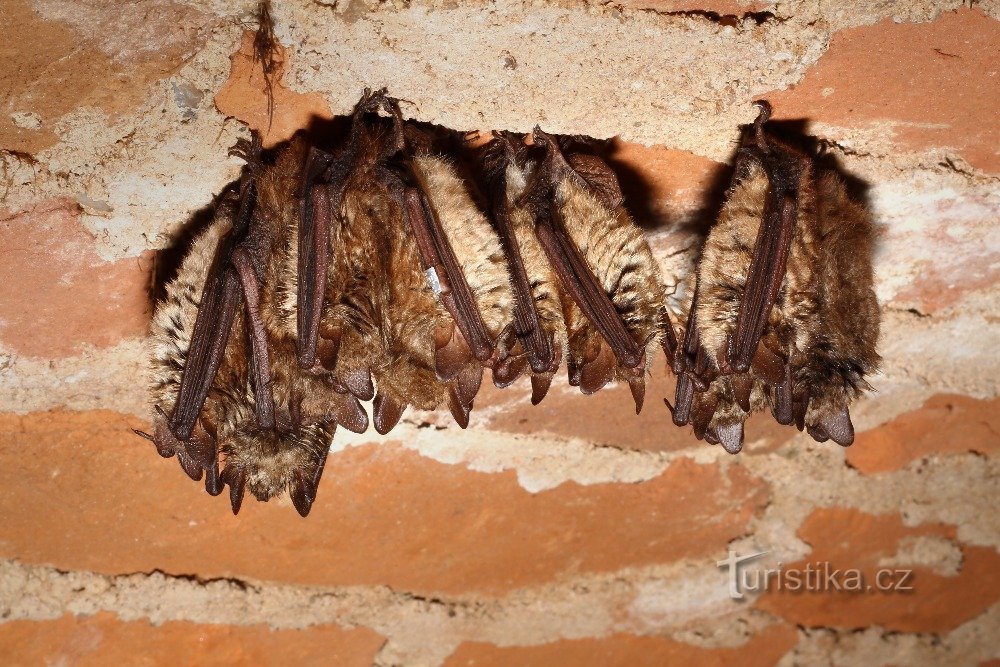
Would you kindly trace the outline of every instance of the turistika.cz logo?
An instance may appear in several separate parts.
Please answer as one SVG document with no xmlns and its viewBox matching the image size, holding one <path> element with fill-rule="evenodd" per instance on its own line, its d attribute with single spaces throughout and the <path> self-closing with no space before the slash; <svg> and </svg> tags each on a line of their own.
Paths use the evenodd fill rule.
<svg viewBox="0 0 1000 667">
<path fill-rule="evenodd" d="M 792 568 L 783 568 L 782 563 L 778 563 L 777 567 L 764 569 L 745 567 L 751 562 L 766 555 L 768 551 L 745 555 L 730 551 L 726 560 L 717 561 L 718 568 L 728 568 L 728 592 L 731 599 L 743 599 L 746 592 L 784 591 L 796 593 L 800 592 L 897 593 L 912 592 L 913 571 L 908 569 L 879 569 L 874 574 L 874 581 L 868 579 L 861 569 L 836 569 L 828 562 L 807 563 L 804 567 Z"/>
</svg>

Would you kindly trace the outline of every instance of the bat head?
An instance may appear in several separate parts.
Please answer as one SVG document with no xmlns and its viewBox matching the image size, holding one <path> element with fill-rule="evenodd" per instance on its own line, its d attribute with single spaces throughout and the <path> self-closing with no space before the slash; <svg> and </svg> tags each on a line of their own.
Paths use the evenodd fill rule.
<svg viewBox="0 0 1000 667">
<path fill-rule="evenodd" d="M 315 497 L 335 427 L 334 423 L 320 422 L 288 428 L 286 424 L 270 430 L 259 429 L 251 419 L 233 427 L 221 440 L 221 449 L 225 458 L 225 467 L 221 475 L 221 481 L 230 487 L 230 498 L 234 514 L 239 512 L 246 488 L 258 501 L 266 501 L 287 491 L 297 511 L 304 517 L 308 515 Z"/>
</svg>

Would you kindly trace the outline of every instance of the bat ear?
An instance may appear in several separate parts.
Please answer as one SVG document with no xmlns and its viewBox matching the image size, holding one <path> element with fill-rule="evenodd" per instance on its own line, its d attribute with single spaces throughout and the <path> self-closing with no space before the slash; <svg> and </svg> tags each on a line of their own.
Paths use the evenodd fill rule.
<svg viewBox="0 0 1000 667">
<path fill-rule="evenodd" d="M 629 387 L 635 403 L 636 413 L 638 415 L 643 407 L 646 383 L 644 373 L 637 375 L 629 375 L 628 380 Z"/>
<path fill-rule="evenodd" d="M 205 472 L 205 488 L 207 493 L 212 496 L 218 496 L 223 491 L 224 487 L 219 474 L 219 466 L 216 460 Z"/>
<path fill-rule="evenodd" d="M 437 378 L 444 382 L 450 381 L 459 373 L 472 358 L 472 353 L 461 332 L 453 321 L 443 324 L 439 324 L 435 331 L 435 370 Z"/>
<path fill-rule="evenodd" d="M 375 390 L 371 375 L 368 368 L 363 368 L 359 369 L 351 369 L 342 374 L 340 378 L 348 390 L 359 399 L 363 401 L 370 401 L 374 396 Z"/>
<path fill-rule="evenodd" d="M 617 361 L 613 352 L 607 344 L 600 341 L 597 356 L 589 361 L 585 361 L 580 371 L 580 388 L 583 393 L 589 395 L 597 392 L 613 379 Z"/>
<path fill-rule="evenodd" d="M 308 516 L 317 495 L 318 487 L 329 451 L 326 451 L 316 463 L 316 467 L 311 473 L 301 469 L 295 471 L 293 479 L 289 486 L 289 495 L 298 513 L 303 517 Z"/>
<path fill-rule="evenodd" d="M 457 391 L 456 387 L 452 387 L 449 393 L 449 410 L 460 427 L 463 429 L 467 428 L 469 422 L 469 418 L 472 406 L 462 403 Z"/>
<path fill-rule="evenodd" d="M 543 400 L 547 393 L 551 384 L 554 373 L 546 373 L 544 374 L 534 374 L 531 376 L 532 392 L 531 401 L 532 405 L 537 405 Z"/>
<path fill-rule="evenodd" d="M 310 494 L 307 488 L 307 483 L 301 471 L 297 470 L 292 481 L 289 483 L 289 494 L 294 506 L 299 514 L 304 518 L 309 514 L 314 500 L 314 496 Z"/>
<path fill-rule="evenodd" d="M 769 143 L 766 138 L 763 128 L 772 115 L 772 106 L 765 100 L 757 100 L 753 103 L 759 110 L 758 115 L 753 124 L 754 137 L 758 148 L 765 153 L 769 151 Z"/>
<path fill-rule="evenodd" d="M 705 436 L 706 441 L 711 444 L 721 444 L 727 453 L 735 455 L 741 451 L 744 443 L 744 425 L 742 421 L 738 421 L 734 423 L 724 424 L 711 427 L 706 431 Z"/>
<path fill-rule="evenodd" d="M 505 388 L 514 382 L 520 375 L 524 373 L 528 366 L 526 355 L 522 353 L 507 356 L 504 360 L 495 364 L 492 370 L 492 378 L 494 386 L 498 388 Z"/>
<path fill-rule="evenodd" d="M 353 394 L 337 394 L 334 400 L 334 416 L 338 424 L 355 433 L 363 433 L 367 430 L 369 423 L 369 419 L 367 413 Z"/>
<path fill-rule="evenodd" d="M 207 468 L 213 464 L 216 460 L 216 440 L 209 431 L 203 424 L 203 420 L 199 419 L 196 423 L 194 432 L 189 440 L 183 442 L 184 450 L 190 458 L 203 468 Z M 213 423 L 212 429 L 215 430 Z"/>
<path fill-rule="evenodd" d="M 831 412 L 825 412 L 820 415 L 819 424 L 812 424 L 807 427 L 808 432 L 816 441 L 821 442 L 831 439 L 838 444 L 845 447 L 851 445 L 854 440 L 854 429 L 847 406 L 843 406 L 838 410 Z"/>
<path fill-rule="evenodd" d="M 406 405 L 387 393 L 381 391 L 375 396 L 373 409 L 375 430 L 379 433 L 383 435 L 389 432 L 398 422 L 402 414 L 406 407 Z"/>
<path fill-rule="evenodd" d="M 316 354 L 322 367 L 328 371 L 333 372 L 336 367 L 339 353 L 340 341 L 340 329 L 338 328 L 332 337 L 319 336 L 317 341 Z"/>
<path fill-rule="evenodd" d="M 668 408 L 671 408 L 672 420 L 676 426 L 684 426 L 689 422 L 694 398 L 694 391 L 693 384 L 689 375 L 686 371 L 678 375 L 675 396 L 675 405 L 671 407 L 669 403 L 667 403 Z"/>
<path fill-rule="evenodd" d="M 618 179 L 612 169 L 598 156 L 585 153 L 573 153 L 566 158 L 571 169 L 577 173 L 586 183 L 593 195 L 609 208 L 614 209 L 621 205 L 624 198 Z"/>
<path fill-rule="evenodd" d="M 700 394 L 695 402 L 692 417 L 692 424 L 695 436 L 700 440 L 704 438 L 716 409 L 718 402 L 718 396 L 714 393 Z"/>
<path fill-rule="evenodd" d="M 736 454 L 740 452 L 744 443 L 744 425 L 742 421 L 737 422 L 720 426 L 716 429 L 716 433 L 723 448 L 730 454 Z"/>
<path fill-rule="evenodd" d="M 201 480 L 203 472 L 203 467 L 192 458 L 187 452 L 187 451 L 183 449 L 177 452 L 178 461 L 182 470 L 193 480 L 197 481 Z"/>
<path fill-rule="evenodd" d="M 469 364 L 464 371 L 457 376 L 454 386 L 455 393 L 458 400 L 465 406 L 471 406 L 481 386 L 483 375 L 483 367 L 477 364 Z"/>
<path fill-rule="evenodd" d="M 156 408 L 158 415 L 154 420 L 154 432 L 152 436 L 140 431 L 134 430 L 135 433 L 153 442 L 158 454 L 164 458 L 170 458 L 182 447 L 181 443 L 173 434 L 169 427 L 169 418 L 165 413 L 161 407 L 157 404 Z"/>
<path fill-rule="evenodd" d="M 230 498 L 232 510 L 234 515 L 238 515 L 239 511 L 241 507 L 245 491 L 246 475 L 245 468 L 228 465 L 223 471 L 221 477 L 222 482 L 230 486 Z"/>
<path fill-rule="evenodd" d="M 745 413 L 751 411 L 750 399 L 753 383 L 751 375 L 746 373 L 733 375 L 730 380 L 735 401 Z"/>
</svg>

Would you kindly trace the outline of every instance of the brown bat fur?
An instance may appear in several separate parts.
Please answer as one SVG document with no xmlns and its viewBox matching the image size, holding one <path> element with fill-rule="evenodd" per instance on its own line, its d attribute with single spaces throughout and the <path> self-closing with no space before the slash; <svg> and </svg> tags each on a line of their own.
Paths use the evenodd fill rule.
<svg viewBox="0 0 1000 667">
<path fill-rule="evenodd" d="M 874 292 L 871 260 L 875 229 L 865 208 L 850 199 L 839 177 L 830 171 L 817 174 L 811 160 L 794 149 L 768 137 L 770 150 L 794 157 L 800 165 L 797 187 L 797 211 L 784 278 L 767 320 L 754 360 L 747 372 L 735 373 L 725 362 L 727 344 L 734 333 L 770 185 L 762 164 L 756 158 L 745 159 L 739 166 L 718 219 L 706 240 L 699 266 L 696 303 L 693 316 L 712 380 L 706 391 L 695 393 L 691 413 L 696 435 L 724 444 L 729 451 L 738 451 L 742 444 L 742 424 L 751 413 L 769 406 L 776 412 L 777 393 L 784 374 L 780 366 L 789 362 L 795 404 L 807 404 L 801 424 L 819 441 L 831 438 L 846 446 L 854 439 L 847 406 L 868 386 L 863 377 L 878 370 L 879 357 L 875 350 L 879 327 L 879 310 Z M 747 404 L 739 405 L 734 392 L 734 382 L 751 386 Z"/>
<path fill-rule="evenodd" d="M 515 243 L 530 286 L 532 300 L 544 338 L 550 342 L 552 356 L 548 367 L 538 370 L 530 367 L 526 360 L 527 355 L 520 338 L 527 337 L 528 332 L 515 332 L 516 321 L 502 336 L 500 356 L 511 360 L 506 363 L 514 370 L 501 382 L 496 381 L 497 375 L 495 370 L 493 379 L 498 386 L 508 386 L 524 369 L 530 373 L 532 385 L 532 403 L 537 404 L 543 399 L 561 362 L 567 355 L 567 333 L 564 318 L 564 304 L 558 277 L 549 263 L 535 233 L 533 214 L 521 201 L 537 163 L 526 159 L 526 147 L 521 139 L 498 133 L 486 150 L 486 169 L 494 171 L 490 178 L 502 180 L 504 201 Z"/>
<path fill-rule="evenodd" d="M 552 205 L 558 208 L 565 230 L 610 299 L 627 332 L 637 342 L 641 355 L 639 364 L 632 369 L 622 365 L 609 345 L 564 289 L 562 297 L 568 340 L 568 364 L 571 384 L 579 384 L 586 394 L 599 390 L 604 384 L 615 379 L 629 383 L 638 413 L 643 403 L 646 368 L 662 342 L 661 315 L 666 294 L 659 267 L 642 232 L 631 219 L 624 207 L 620 188 L 613 172 L 598 157 L 577 151 L 572 145 L 566 152 L 566 164 L 572 169 L 557 173 Z M 557 148 L 556 140 L 535 129 L 535 142 L 543 144 L 549 151 Z"/>
</svg>

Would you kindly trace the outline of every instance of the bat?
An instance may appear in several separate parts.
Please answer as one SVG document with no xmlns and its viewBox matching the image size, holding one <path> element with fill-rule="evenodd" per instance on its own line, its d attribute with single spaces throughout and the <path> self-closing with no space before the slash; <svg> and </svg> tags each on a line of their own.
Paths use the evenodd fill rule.
<svg viewBox="0 0 1000 667">
<path fill-rule="evenodd" d="M 532 135 L 534 145 L 542 154 L 518 201 L 533 213 L 536 237 L 560 283 L 567 339 L 567 362 L 570 384 L 581 388 L 584 394 L 594 393 L 614 379 L 629 383 L 638 414 L 644 401 L 646 367 L 658 346 L 671 351 L 675 335 L 664 307 L 666 294 L 658 266 L 646 239 L 624 209 L 622 192 L 613 171 L 599 157 L 586 151 L 584 144 L 569 137 L 560 141 L 536 127 Z"/>
<path fill-rule="evenodd" d="M 481 151 L 482 172 L 488 194 L 490 212 L 509 270 L 514 320 L 501 331 L 498 343 L 499 358 L 493 372 L 494 384 L 501 388 L 508 386 L 526 370 L 530 371 L 532 390 L 531 403 L 537 405 L 544 398 L 567 350 L 567 337 L 563 314 L 562 293 L 556 276 L 535 234 L 533 216 L 528 207 L 519 203 L 537 162 L 528 159 L 526 146 L 522 139 L 513 133 L 495 132 L 492 139 Z"/>
<path fill-rule="evenodd" d="M 696 288 L 683 339 L 675 352 L 673 367 L 678 376 L 674 406 L 667 402 L 676 425 L 693 424 L 695 435 L 736 454 L 744 443 L 743 423 L 751 413 L 768 407 L 777 422 L 804 428 L 818 441 L 830 439 L 845 446 L 853 442 L 854 432 L 848 404 L 870 386 L 864 378 L 877 370 L 880 360 L 875 348 L 879 329 L 879 310 L 873 287 L 871 252 L 875 237 L 874 225 L 863 207 L 852 200 L 835 172 L 822 170 L 808 155 L 778 140 L 765 129 L 772 107 L 761 100 L 758 118 L 743 134 L 725 204 L 706 241 L 698 268 Z"/>
<path fill-rule="evenodd" d="M 391 120 L 388 132 L 400 150 L 377 169 L 376 177 L 394 208 L 386 220 L 389 265 L 387 271 L 390 293 L 381 324 L 388 361 L 378 372 L 379 390 L 375 404 L 376 430 L 388 431 L 409 403 L 420 409 L 433 409 L 446 405 L 460 426 L 465 428 L 486 367 L 492 367 L 496 361 L 497 339 L 504 324 L 510 319 L 512 306 L 506 266 L 494 231 L 476 204 L 452 161 L 436 151 L 433 137 L 416 126 L 403 121 L 397 101 L 380 91 L 378 95 Z"/>
<path fill-rule="evenodd" d="M 246 488 L 262 502 L 287 491 L 300 515 L 309 514 L 336 425 L 361 433 L 368 428 L 368 417 L 358 400 L 333 374 L 300 367 L 297 348 L 299 287 L 317 277 L 299 273 L 300 181 L 311 149 L 301 137 L 277 152 L 272 161 L 265 159 L 256 136 L 252 144 L 238 146 L 248 163 L 236 196 L 222 206 L 206 232 L 196 241 L 154 318 L 154 389 L 158 418 L 151 438 L 165 457 L 176 453 L 184 471 L 197 480 L 205 470 L 207 491 L 215 496 L 229 485 L 233 513 L 239 512 Z"/>
</svg>

